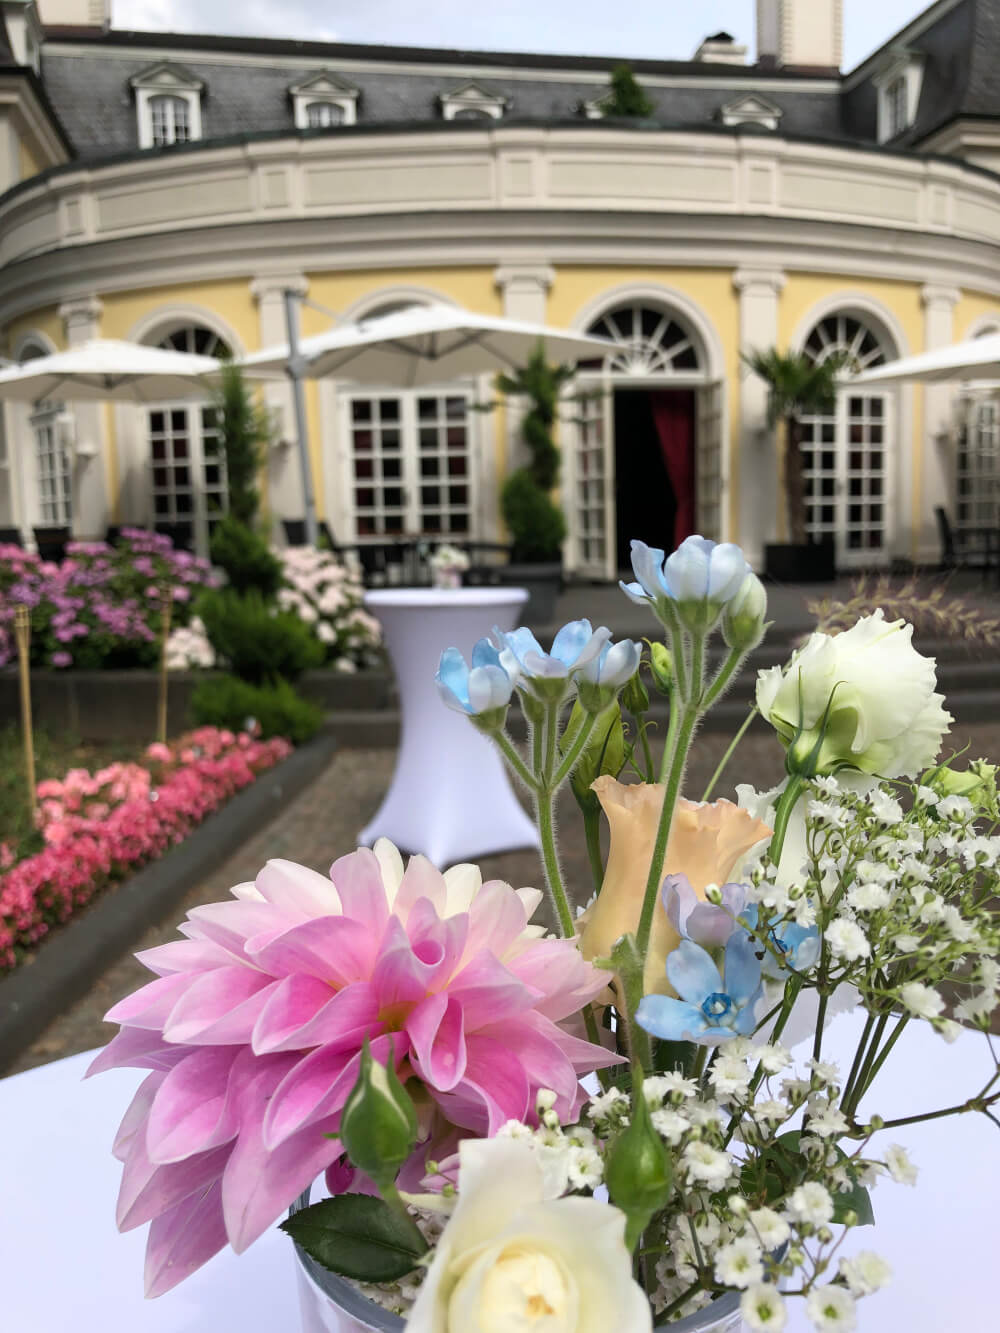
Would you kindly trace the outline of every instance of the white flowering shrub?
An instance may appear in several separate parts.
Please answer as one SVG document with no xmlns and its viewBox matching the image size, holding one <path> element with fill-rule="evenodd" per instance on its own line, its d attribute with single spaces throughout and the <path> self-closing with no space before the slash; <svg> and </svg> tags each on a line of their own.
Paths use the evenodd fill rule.
<svg viewBox="0 0 1000 1333">
<path fill-rule="evenodd" d="M 279 591 L 277 601 L 282 610 L 292 612 L 313 627 L 314 632 L 326 649 L 326 662 L 340 671 L 352 671 L 377 662 L 381 633 L 378 621 L 364 610 L 362 603 L 363 587 L 360 576 L 340 562 L 332 552 L 309 547 L 290 547 L 278 553 L 282 565 L 284 585 Z"/>
<path fill-rule="evenodd" d="M 195 669 L 210 669 L 216 665 L 216 655 L 208 637 L 203 623 L 198 616 L 194 616 L 189 625 L 172 630 L 168 638 L 166 648 L 166 666 L 168 671 L 183 671 Z"/>
</svg>

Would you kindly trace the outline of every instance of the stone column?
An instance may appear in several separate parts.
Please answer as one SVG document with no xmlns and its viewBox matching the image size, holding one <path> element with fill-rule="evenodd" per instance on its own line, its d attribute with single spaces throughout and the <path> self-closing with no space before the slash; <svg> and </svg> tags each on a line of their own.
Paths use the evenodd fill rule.
<svg viewBox="0 0 1000 1333">
<path fill-rule="evenodd" d="M 952 386 L 931 384 L 924 387 L 924 420 L 919 512 L 915 511 L 913 503 L 914 481 L 912 470 L 919 466 L 907 439 L 901 439 L 898 457 L 900 473 L 898 526 L 901 548 L 905 548 L 905 533 L 911 532 L 910 550 L 903 552 L 919 563 L 934 562 L 940 558 L 940 546 L 934 512 L 935 507 L 944 506 L 954 521 L 955 464 L 954 453 L 955 443 L 952 428 L 952 405 L 956 389 Z M 930 351 L 951 345 L 954 341 L 954 311 L 962 295 L 957 288 L 926 284 L 920 292 L 924 312 L 924 351 Z"/>
<path fill-rule="evenodd" d="M 107 487 L 107 454 L 108 442 L 105 428 L 107 407 L 100 403 L 72 403 L 72 391 L 67 391 L 67 405 L 73 416 L 75 440 L 73 465 L 72 530 L 75 537 L 83 539 L 103 539 L 109 522 L 111 509 Z M 100 327 L 103 305 L 96 295 L 64 302 L 58 312 L 63 324 L 67 344 L 71 348 L 100 336 Z"/>
<path fill-rule="evenodd" d="M 765 543 L 776 541 L 779 529 L 777 509 L 783 498 L 778 493 L 777 437 L 767 423 L 768 390 L 767 385 L 741 362 L 739 402 L 734 408 L 740 415 L 738 468 L 730 483 L 737 487 L 739 524 L 737 539 L 754 570 L 763 569 Z M 739 351 L 744 354 L 777 346 L 779 300 L 785 285 L 785 274 L 776 270 L 747 268 L 736 270 L 732 282 L 740 297 Z"/>
<path fill-rule="evenodd" d="M 548 293 L 555 278 L 555 271 L 551 266 L 543 263 L 502 264 L 495 270 L 494 281 L 503 298 L 503 312 L 505 317 L 539 324 L 545 324 Z"/>
<path fill-rule="evenodd" d="M 303 519 L 305 511 L 290 385 L 286 381 L 263 384 L 263 397 L 274 419 L 276 429 L 268 463 L 268 509 L 275 525 L 275 538 L 284 541 L 281 518 Z M 291 290 L 304 299 L 308 291 L 308 281 L 300 272 L 261 276 L 251 283 L 251 293 L 258 306 L 259 345 L 261 349 L 288 343 L 283 292 Z"/>
</svg>

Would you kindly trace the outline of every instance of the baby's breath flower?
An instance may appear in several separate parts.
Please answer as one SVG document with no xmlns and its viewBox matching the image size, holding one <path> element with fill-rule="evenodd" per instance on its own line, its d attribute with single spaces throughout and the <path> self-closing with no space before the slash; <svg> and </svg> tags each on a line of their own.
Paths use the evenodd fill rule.
<svg viewBox="0 0 1000 1333">
<path fill-rule="evenodd" d="M 789 1213 L 795 1220 L 816 1225 L 821 1225 L 832 1220 L 834 1209 L 833 1200 L 828 1190 L 819 1182 L 807 1181 L 795 1189 L 788 1200 L 787 1207 Z"/>
<path fill-rule="evenodd" d="M 791 1109 L 783 1103 L 775 1099 L 770 1099 L 756 1102 L 752 1109 L 754 1117 L 758 1120 L 766 1122 L 780 1122 L 788 1118 L 792 1113 Z"/>
<path fill-rule="evenodd" d="M 844 1287 L 829 1285 L 812 1291 L 807 1300 L 807 1313 L 818 1333 L 852 1333 L 857 1324 L 854 1298 Z"/>
<path fill-rule="evenodd" d="M 603 1161 L 599 1153 L 592 1148 L 570 1147 L 567 1157 L 569 1183 L 575 1189 L 594 1189 L 603 1181 Z"/>
<path fill-rule="evenodd" d="M 836 1107 L 828 1106 L 815 1115 L 811 1114 L 809 1119 L 808 1126 L 809 1133 L 824 1138 L 838 1138 L 847 1132 L 849 1125 L 843 1114 Z"/>
<path fill-rule="evenodd" d="M 902 807 L 898 801 L 892 797 L 882 788 L 878 787 L 872 790 L 868 795 L 868 799 L 875 817 L 886 825 L 895 825 L 902 821 L 903 815 Z"/>
<path fill-rule="evenodd" d="M 740 1308 L 743 1319 L 754 1333 L 779 1333 L 786 1327 L 787 1315 L 782 1298 L 775 1286 L 762 1284 L 748 1288 L 741 1299 Z"/>
<path fill-rule="evenodd" d="M 918 785 L 915 789 L 914 795 L 917 804 L 929 807 L 936 806 L 941 798 L 933 789 L 923 785 Z"/>
<path fill-rule="evenodd" d="M 892 1145 L 887 1149 L 885 1157 L 885 1164 L 892 1178 L 898 1183 L 915 1186 L 918 1175 L 918 1170 L 911 1162 L 904 1148 L 898 1145 Z"/>
<path fill-rule="evenodd" d="M 820 1060 L 810 1059 L 807 1066 L 812 1070 L 815 1079 L 826 1086 L 840 1086 L 841 1078 L 839 1066 L 831 1062 L 825 1062 Z"/>
<path fill-rule="evenodd" d="M 938 814 L 948 819 L 957 822 L 963 822 L 969 819 L 973 813 L 973 807 L 968 799 L 959 795 L 949 795 L 939 802 L 937 809 Z"/>
<path fill-rule="evenodd" d="M 606 1092 L 596 1095 L 589 1101 L 588 1108 L 591 1119 L 596 1123 L 600 1123 L 606 1120 L 614 1113 L 623 1111 L 629 1105 L 629 1097 L 619 1088 L 610 1088 Z"/>
<path fill-rule="evenodd" d="M 859 882 L 852 886 L 846 895 L 847 901 L 851 907 L 858 911 L 864 912 L 881 910 L 889 906 L 891 902 L 891 896 L 887 888 L 880 884 L 872 882 Z"/>
<path fill-rule="evenodd" d="M 834 920 L 827 928 L 825 937 L 828 945 L 835 956 L 849 962 L 859 961 L 870 956 L 871 946 L 863 931 L 854 921 L 842 917 Z"/>
<path fill-rule="evenodd" d="M 772 1251 L 777 1249 L 788 1241 L 791 1231 L 787 1221 L 771 1208 L 763 1207 L 752 1211 L 749 1215 L 749 1219 L 761 1243 L 767 1251 Z"/>
<path fill-rule="evenodd" d="M 930 1020 L 940 1017 L 945 1005 L 941 997 L 929 987 L 921 983 L 913 981 L 903 985 L 900 990 L 900 998 L 905 1008 L 914 1016 Z"/>
<path fill-rule="evenodd" d="M 720 1284 L 731 1287 L 745 1288 L 761 1283 L 764 1276 L 764 1270 L 761 1247 L 757 1241 L 749 1237 L 743 1237 L 729 1243 L 717 1252 L 715 1260 L 715 1275 Z"/>
<path fill-rule="evenodd" d="M 871 1294 L 885 1286 L 891 1280 L 892 1272 L 888 1263 L 878 1255 L 869 1251 L 864 1251 L 851 1258 L 842 1258 L 840 1262 L 840 1272 L 853 1296 L 863 1296 Z"/>
<path fill-rule="evenodd" d="M 700 1140 L 688 1145 L 682 1156 L 682 1161 L 690 1178 L 704 1183 L 714 1190 L 722 1188 L 732 1173 L 733 1165 L 727 1154 Z"/>
<path fill-rule="evenodd" d="M 668 1143 L 672 1146 L 676 1146 L 690 1129 L 690 1123 L 678 1112 L 669 1108 L 654 1110 L 651 1114 L 651 1121 L 658 1134 Z"/>
</svg>

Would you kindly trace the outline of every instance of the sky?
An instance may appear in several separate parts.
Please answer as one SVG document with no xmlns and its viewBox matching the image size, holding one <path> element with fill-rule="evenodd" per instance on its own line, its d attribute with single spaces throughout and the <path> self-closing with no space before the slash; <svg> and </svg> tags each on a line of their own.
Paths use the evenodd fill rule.
<svg viewBox="0 0 1000 1333">
<path fill-rule="evenodd" d="M 419 0 L 242 0 L 238 6 L 231 0 L 113 0 L 113 26 L 124 29 L 259 35 L 351 42 L 679 59 L 688 59 L 705 36 L 725 29 L 754 49 L 755 0 L 634 0 L 622 9 L 607 0 Z M 926 7 L 920 0 L 845 0 L 845 69 L 851 69 Z"/>
</svg>

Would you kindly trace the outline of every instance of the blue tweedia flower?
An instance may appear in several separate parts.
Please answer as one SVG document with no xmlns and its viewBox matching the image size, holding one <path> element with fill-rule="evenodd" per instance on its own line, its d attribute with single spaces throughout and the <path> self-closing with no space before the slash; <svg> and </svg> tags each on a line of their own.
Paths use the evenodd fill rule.
<svg viewBox="0 0 1000 1333">
<path fill-rule="evenodd" d="M 655 607 L 665 600 L 673 602 L 691 602 L 708 601 L 721 606 L 735 598 L 752 571 L 739 547 L 731 543 L 719 544 L 697 535 L 689 537 L 667 558 L 663 550 L 649 547 L 636 539 L 631 544 L 631 560 L 637 583 L 620 583 L 622 590 L 637 604 L 650 603 Z"/>
<path fill-rule="evenodd" d="M 754 1033 L 757 1025 L 759 1005 L 763 998 L 761 967 L 753 938 L 741 930 L 730 937 L 724 954 L 724 977 L 708 952 L 685 938 L 667 958 L 666 969 L 669 979 L 680 999 L 657 994 L 644 996 L 637 1009 L 636 1020 L 643 1029 L 662 1040 L 689 1041 L 709 1046 Z"/>
<path fill-rule="evenodd" d="M 526 676 L 547 679 L 565 679 L 599 657 L 612 632 L 603 626 L 594 631 L 589 620 L 582 619 L 565 624 L 555 635 L 550 653 L 546 654 L 530 630 L 522 627 L 509 632 L 494 629 L 494 637 L 500 649 L 498 663 L 509 671 L 513 665 Z"/>
<path fill-rule="evenodd" d="M 769 949 L 765 950 L 759 940 L 756 945 L 758 954 L 763 952 L 762 969 L 764 975 L 772 979 L 786 980 L 789 969 L 804 972 L 812 968 L 820 958 L 821 940 L 817 927 L 802 927 L 791 921 L 784 921 L 768 930 L 768 941 L 783 958 L 786 966 L 782 966 Z M 740 915 L 753 931 L 758 928 L 759 910 L 755 903 L 744 909 Z"/>
<path fill-rule="evenodd" d="M 471 670 L 458 648 L 450 647 L 443 652 L 435 679 L 440 696 L 449 708 L 467 715 L 478 715 L 493 710 L 505 708 L 509 705 L 517 676 L 514 664 L 510 664 L 513 672 L 501 664 L 500 654 L 488 639 L 482 638 L 473 649 Z"/>
<path fill-rule="evenodd" d="M 580 671 L 581 677 L 594 685 L 609 689 L 618 689 L 624 686 L 635 674 L 638 669 L 641 656 L 641 646 L 632 640 L 624 640 L 616 644 L 605 643 L 597 657 L 590 660 Z"/>
</svg>

